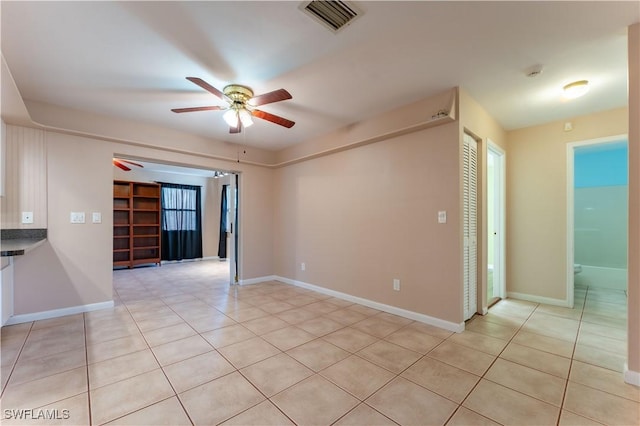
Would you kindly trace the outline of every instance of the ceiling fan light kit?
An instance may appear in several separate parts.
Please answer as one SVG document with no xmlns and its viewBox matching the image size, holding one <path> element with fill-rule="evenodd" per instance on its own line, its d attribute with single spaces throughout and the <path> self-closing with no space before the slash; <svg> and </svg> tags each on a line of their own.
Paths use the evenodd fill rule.
<svg viewBox="0 0 640 426">
<path fill-rule="evenodd" d="M 237 128 L 240 126 L 245 127 L 250 127 L 253 123 L 250 112 L 243 108 L 235 108 L 233 107 L 223 114 L 223 118 L 228 125 L 233 128 Z"/>
<path fill-rule="evenodd" d="M 255 107 L 288 99 L 292 99 L 291 94 L 284 89 L 277 90 L 257 96 L 254 96 L 252 89 L 246 86 L 235 84 L 228 85 L 221 91 L 210 85 L 200 78 L 194 77 L 185 77 L 190 81 L 211 93 L 220 99 L 227 102 L 229 106 L 212 106 L 181 108 L 172 109 L 173 112 L 178 113 L 201 111 L 226 110 L 223 116 L 224 121 L 230 126 L 230 133 L 240 133 L 242 128 L 251 126 L 253 123 L 252 117 L 256 117 L 282 126 L 290 129 L 296 123 L 285 118 L 256 109 Z"/>
</svg>

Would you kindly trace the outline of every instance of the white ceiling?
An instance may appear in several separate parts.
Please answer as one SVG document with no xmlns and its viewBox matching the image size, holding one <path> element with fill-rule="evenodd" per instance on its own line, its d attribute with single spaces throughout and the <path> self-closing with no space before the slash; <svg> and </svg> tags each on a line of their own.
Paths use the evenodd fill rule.
<svg viewBox="0 0 640 426">
<path fill-rule="evenodd" d="M 191 166 L 188 167 L 165 163 L 159 163 L 142 160 L 135 158 L 128 158 L 118 157 L 118 159 L 125 160 L 125 166 L 129 166 L 133 170 L 138 171 L 164 173 L 193 176 L 211 178 L 215 177 L 216 173 L 228 173 L 222 170 L 202 169 Z M 132 161 L 142 166 L 141 170 L 134 165 L 126 164 L 126 160 Z"/>
<path fill-rule="evenodd" d="M 169 127 L 219 140 L 276 150 L 309 139 L 456 86 L 462 86 L 508 130 L 626 105 L 627 64 L 626 27 L 640 20 L 640 2 L 419 2 L 355 2 L 364 15 L 335 35 L 300 11 L 298 1 L 269 2 L 1 2 L 1 50 L 24 100 L 42 102 Z M 230 135 L 219 111 L 174 114 L 171 108 L 222 104 L 219 100 L 184 78 L 189 76 L 200 77 L 219 89 L 230 83 L 249 85 L 257 95 L 284 87 L 294 99 L 260 107 L 264 110 L 297 122 L 291 130 L 260 120 L 242 134 Z M 561 99 L 560 88 L 566 83 L 587 78 L 593 87 L 585 97 L 568 102 Z M 544 72 L 537 78 L 525 78 L 526 70 L 537 64 L 544 64 Z"/>
</svg>

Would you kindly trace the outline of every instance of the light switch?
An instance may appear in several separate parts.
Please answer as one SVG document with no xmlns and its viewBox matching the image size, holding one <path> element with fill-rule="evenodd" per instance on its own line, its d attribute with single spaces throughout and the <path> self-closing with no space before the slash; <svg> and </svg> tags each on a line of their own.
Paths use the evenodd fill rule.
<svg viewBox="0 0 640 426">
<path fill-rule="evenodd" d="M 439 211 L 438 214 L 438 223 L 443 224 L 447 222 L 447 212 L 445 211 Z"/>
<path fill-rule="evenodd" d="M 83 212 L 71 212 L 70 215 L 70 222 L 74 224 L 81 224 L 85 223 L 85 213 Z"/>
<path fill-rule="evenodd" d="M 34 219 L 33 212 L 22 212 L 22 224 L 32 224 L 34 223 Z"/>
<path fill-rule="evenodd" d="M 97 224 L 101 223 L 101 213 L 99 212 L 93 212 L 92 215 L 92 223 Z"/>
</svg>

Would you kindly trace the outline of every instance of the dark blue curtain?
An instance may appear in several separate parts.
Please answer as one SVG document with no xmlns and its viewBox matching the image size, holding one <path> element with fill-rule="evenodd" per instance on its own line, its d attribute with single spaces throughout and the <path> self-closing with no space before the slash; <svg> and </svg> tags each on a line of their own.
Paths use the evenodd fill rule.
<svg viewBox="0 0 640 426">
<path fill-rule="evenodd" d="M 219 240 L 218 255 L 221 260 L 227 258 L 227 231 L 228 227 L 227 220 L 227 212 L 228 208 L 227 201 L 227 191 L 228 185 L 223 185 L 221 195 L 220 222 L 219 236 Z"/>
<path fill-rule="evenodd" d="M 161 183 L 162 221 L 162 260 L 177 260 L 202 258 L 201 192 L 201 188 L 197 186 L 168 183 Z"/>
</svg>

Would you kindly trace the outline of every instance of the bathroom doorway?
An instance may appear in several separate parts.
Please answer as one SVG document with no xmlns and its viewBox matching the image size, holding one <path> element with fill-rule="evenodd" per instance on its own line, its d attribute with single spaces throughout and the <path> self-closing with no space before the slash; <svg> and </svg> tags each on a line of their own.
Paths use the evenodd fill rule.
<svg viewBox="0 0 640 426">
<path fill-rule="evenodd" d="M 574 292 L 575 288 L 594 289 L 604 289 L 625 293 L 627 288 L 628 188 L 628 158 L 627 135 L 618 136 L 572 143 L 568 145 L 567 208 L 567 305 L 574 307 Z"/>
<path fill-rule="evenodd" d="M 506 291 L 505 284 L 505 204 L 505 152 L 492 142 L 488 140 L 487 159 L 487 283 L 487 308 L 505 296 Z"/>
</svg>

